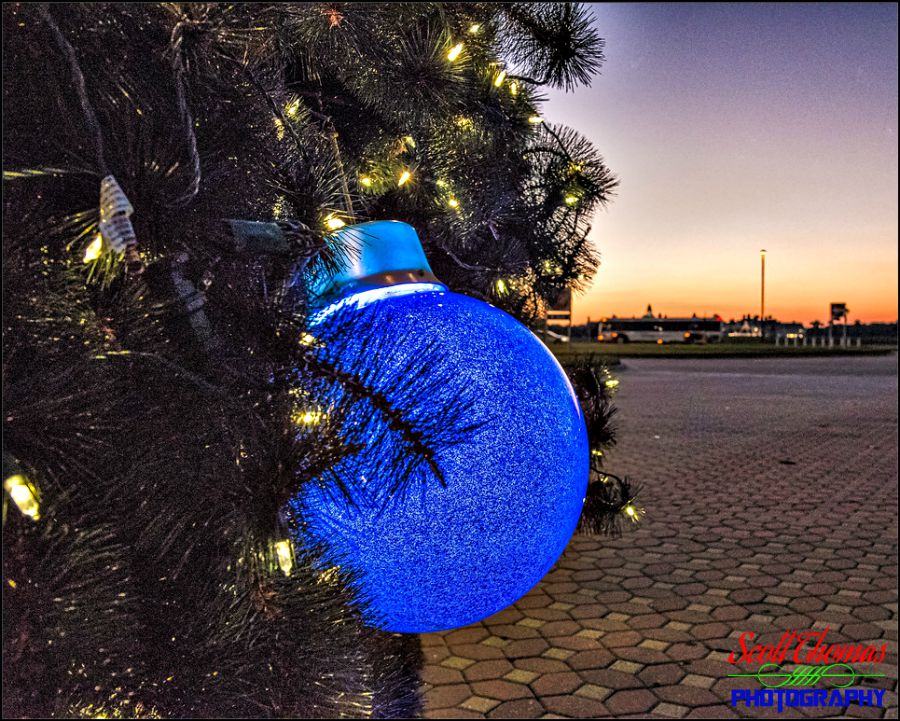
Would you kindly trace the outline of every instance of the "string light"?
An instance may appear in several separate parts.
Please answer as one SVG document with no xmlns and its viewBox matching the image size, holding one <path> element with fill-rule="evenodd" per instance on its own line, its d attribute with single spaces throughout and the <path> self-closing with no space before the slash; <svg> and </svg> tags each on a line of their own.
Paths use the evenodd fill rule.
<svg viewBox="0 0 900 721">
<path fill-rule="evenodd" d="M 567 195 L 564 200 L 564 202 L 568 205 L 573 205 L 578 202 L 579 198 L 577 196 L 573 195 Z"/>
<path fill-rule="evenodd" d="M 501 87 L 507 75 L 506 69 L 501 70 L 495 79 L 494 82 L 495 87 Z"/>
<path fill-rule="evenodd" d="M 453 197 L 450 197 L 447 202 L 448 206 L 455 209 L 459 207 L 459 203 L 457 199 Z"/>
<path fill-rule="evenodd" d="M 469 28 L 469 33 L 472 34 L 477 34 L 480 32 L 481 26 L 479 23 L 473 23 Z"/>
<path fill-rule="evenodd" d="M 627 518 L 633 523 L 638 523 L 645 512 L 644 509 L 635 507 L 630 502 L 623 507 L 622 511 Z"/>
<path fill-rule="evenodd" d="M 37 491 L 25 476 L 21 474 L 14 474 L 5 479 L 3 485 L 5 489 L 22 514 L 31 518 L 36 521 L 40 519 L 39 510 L 39 503 L 37 495 Z"/>
<path fill-rule="evenodd" d="M 285 129 L 283 123 L 279 117 L 274 117 L 274 123 L 276 131 L 276 136 L 278 140 L 283 140 L 285 136 Z"/>
<path fill-rule="evenodd" d="M 85 250 L 83 262 L 86 264 L 91 262 L 99 258 L 102 252 L 103 246 L 103 240 L 102 236 L 99 232 Z"/>
<path fill-rule="evenodd" d="M 286 217 L 287 213 L 287 198 L 282 195 L 277 197 L 272 207 L 272 211 L 273 217 L 277 219 Z"/>
<path fill-rule="evenodd" d="M 274 544 L 279 567 L 286 576 L 290 575 L 293 565 L 293 550 L 290 541 L 286 540 L 281 540 Z"/>
<path fill-rule="evenodd" d="M 401 174 L 398 179 L 398 186 L 402 186 L 410 180 L 413 174 L 408 170 L 404 170 Z"/>
<path fill-rule="evenodd" d="M 285 110 L 285 114 L 289 117 L 295 117 L 298 115 L 300 108 L 300 102 L 299 98 L 296 98 L 286 105 Z"/>
<path fill-rule="evenodd" d="M 464 45 L 462 41 L 451 48 L 447 55 L 448 60 L 452 62 L 456 60 L 460 55 L 463 49 Z"/>
<path fill-rule="evenodd" d="M 436 181 L 436 185 L 441 188 L 446 188 L 448 184 L 447 183 L 444 179 L 439 179 Z"/>
<path fill-rule="evenodd" d="M 511 95 L 516 96 L 518 93 L 519 87 L 518 82 L 514 80 L 510 82 L 509 88 Z"/>
<path fill-rule="evenodd" d="M 322 412 L 308 411 L 301 411 L 296 413 L 292 417 L 292 421 L 297 425 L 317 425 L 321 420 L 323 416 Z"/>
<path fill-rule="evenodd" d="M 505 280 L 501 278 L 496 280 L 495 286 L 496 290 L 499 295 L 505 295 L 508 290 Z"/>
<path fill-rule="evenodd" d="M 373 186 L 372 185 L 373 181 L 370 177 L 366 176 L 362 176 L 360 179 L 361 184 L 367 187 Z"/>
<path fill-rule="evenodd" d="M 338 230 L 346 225 L 345 221 L 337 217 L 332 214 L 327 217 L 326 221 L 326 225 L 328 229 L 333 230 Z"/>
</svg>

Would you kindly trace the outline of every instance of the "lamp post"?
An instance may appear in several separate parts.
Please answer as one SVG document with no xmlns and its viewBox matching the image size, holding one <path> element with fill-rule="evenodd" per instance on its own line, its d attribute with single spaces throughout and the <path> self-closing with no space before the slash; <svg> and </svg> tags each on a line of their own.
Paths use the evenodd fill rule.
<svg viewBox="0 0 900 721">
<path fill-rule="evenodd" d="M 765 264 L 766 250 L 762 249 L 760 252 L 761 264 L 761 302 L 760 325 L 760 331 L 762 336 L 763 323 L 765 316 Z"/>
</svg>

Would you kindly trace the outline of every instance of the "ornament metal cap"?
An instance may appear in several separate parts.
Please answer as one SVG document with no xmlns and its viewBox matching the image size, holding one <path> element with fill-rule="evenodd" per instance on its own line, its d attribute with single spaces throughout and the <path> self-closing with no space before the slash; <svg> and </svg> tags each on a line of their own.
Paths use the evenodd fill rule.
<svg viewBox="0 0 900 721">
<path fill-rule="evenodd" d="M 419 238 L 414 228 L 406 223 L 388 220 L 370 222 L 344 227 L 327 237 L 326 241 L 344 261 L 335 269 L 328 271 L 321 268 L 310 270 L 306 280 L 310 300 L 317 305 L 330 303 L 343 297 L 367 290 L 408 283 L 425 283 L 443 285 L 434 275 L 427 260 Z"/>
</svg>

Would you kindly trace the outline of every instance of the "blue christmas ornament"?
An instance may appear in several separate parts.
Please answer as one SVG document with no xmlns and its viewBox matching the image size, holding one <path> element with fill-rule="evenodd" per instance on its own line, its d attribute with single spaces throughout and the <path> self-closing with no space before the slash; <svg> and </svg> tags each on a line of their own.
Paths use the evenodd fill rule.
<svg viewBox="0 0 900 721">
<path fill-rule="evenodd" d="M 470 404 L 465 421 L 479 426 L 458 443 L 440 450 L 435 459 L 443 474 L 444 486 L 433 477 L 394 497 L 387 490 L 392 479 L 383 477 L 384 459 L 390 456 L 390 434 L 382 434 L 384 447 L 369 448 L 342 462 L 336 471 L 355 491 L 353 504 L 334 488 L 309 485 L 291 501 L 306 523 L 300 543 L 323 543 L 341 566 L 357 571 L 361 593 L 370 600 L 374 624 L 391 631 L 418 633 L 444 630 L 474 623 L 510 605 L 536 585 L 562 554 L 579 520 L 588 482 L 589 450 L 583 415 L 572 387 L 553 355 L 528 329 L 506 313 L 482 301 L 450 292 L 431 272 L 414 229 L 402 222 L 386 221 L 347 227 L 331 237 L 336 244 L 348 241 L 358 246 L 353 262 L 339 273 L 321 275 L 306 282 L 312 299 L 320 305 L 309 332 L 326 334 L 339 316 L 344 338 L 336 365 L 365 369 L 371 343 L 353 343 L 355 326 L 361 337 L 386 339 L 390 353 L 378 352 L 377 364 L 392 366 L 373 373 L 370 380 L 391 401 L 399 378 L 420 355 L 430 358 L 424 372 L 454 381 L 445 385 L 447 393 L 460 393 Z M 447 399 L 438 392 L 414 398 L 413 417 L 426 420 L 441 412 Z"/>
</svg>

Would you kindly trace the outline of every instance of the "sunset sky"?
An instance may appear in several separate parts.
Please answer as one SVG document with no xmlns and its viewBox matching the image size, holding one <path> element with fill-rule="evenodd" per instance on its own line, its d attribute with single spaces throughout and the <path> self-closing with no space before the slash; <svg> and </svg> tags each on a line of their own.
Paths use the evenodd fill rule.
<svg viewBox="0 0 900 721">
<path fill-rule="evenodd" d="M 898 260 L 898 13 L 896 4 L 849 5 L 665 4 L 594 4 L 591 8 L 606 45 L 606 62 L 590 88 L 551 92 L 544 114 L 548 121 L 569 124 L 593 141 L 621 182 L 616 198 L 595 216 L 592 235 L 603 260 L 590 292 L 575 299 L 575 322 L 607 315 L 642 315 L 648 303 L 668 316 L 719 313 L 726 319 L 760 311 L 760 248 L 766 248 L 766 312 L 783 321 L 827 321 L 829 302 L 847 302 L 851 322 L 897 320 Z"/>
</svg>

